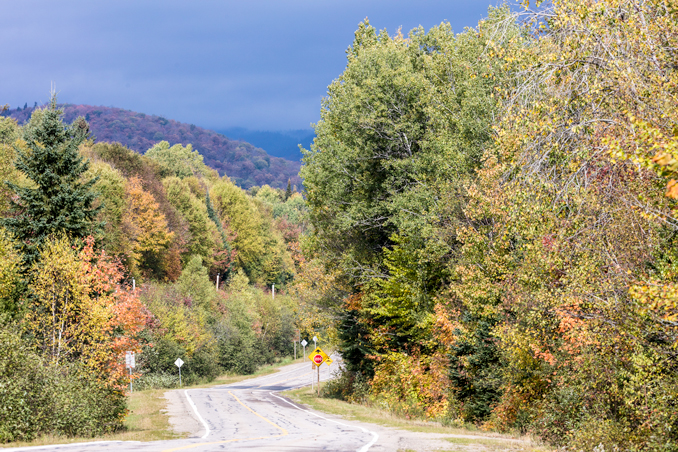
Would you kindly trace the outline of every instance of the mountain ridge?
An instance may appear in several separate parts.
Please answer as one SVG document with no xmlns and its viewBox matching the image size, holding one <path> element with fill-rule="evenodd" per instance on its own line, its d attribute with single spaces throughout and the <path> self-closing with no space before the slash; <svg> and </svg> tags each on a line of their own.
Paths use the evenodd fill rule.
<svg viewBox="0 0 678 452">
<path fill-rule="evenodd" d="M 227 175 L 238 185 L 245 189 L 255 186 L 269 185 L 276 188 L 285 188 L 289 179 L 293 185 L 301 186 L 301 180 L 299 176 L 300 162 L 272 156 L 264 150 L 244 141 L 231 139 L 216 131 L 155 115 L 151 115 L 115 107 L 66 104 L 59 104 L 64 111 L 64 122 L 71 122 L 80 115 L 88 121 L 93 136 L 97 142 L 117 142 L 141 154 L 160 141 L 167 141 L 172 145 L 180 143 L 184 145 L 190 144 L 203 156 L 205 164 L 217 170 L 220 175 Z M 4 111 L 2 116 L 9 116 L 21 123 L 25 123 L 37 107 L 26 107 Z"/>
</svg>

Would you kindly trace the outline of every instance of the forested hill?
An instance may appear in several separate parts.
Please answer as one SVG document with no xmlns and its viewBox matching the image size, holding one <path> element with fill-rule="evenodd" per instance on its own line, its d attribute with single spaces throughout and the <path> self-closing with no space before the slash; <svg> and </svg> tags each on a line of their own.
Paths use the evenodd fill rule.
<svg viewBox="0 0 678 452">
<path fill-rule="evenodd" d="M 172 145 L 179 143 L 184 145 L 191 144 L 204 158 L 204 162 L 222 175 L 227 175 L 238 185 L 244 188 L 267 185 L 278 188 L 285 188 L 289 178 L 293 185 L 301 186 L 301 181 L 298 175 L 301 163 L 267 155 L 265 151 L 247 142 L 232 140 L 214 131 L 154 115 L 148 115 L 118 108 L 97 106 L 64 104 L 64 121 L 71 122 L 78 116 L 84 116 L 89 123 L 91 131 L 97 142 L 117 142 L 142 154 L 160 140 L 168 141 Z M 14 117 L 21 125 L 28 120 L 34 108 L 26 107 L 8 110 L 4 115 Z"/>
</svg>

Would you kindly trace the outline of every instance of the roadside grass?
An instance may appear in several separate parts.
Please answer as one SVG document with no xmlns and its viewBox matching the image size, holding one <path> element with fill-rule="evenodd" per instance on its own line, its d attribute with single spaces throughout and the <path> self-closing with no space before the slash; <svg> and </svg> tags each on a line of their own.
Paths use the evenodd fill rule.
<svg viewBox="0 0 678 452">
<path fill-rule="evenodd" d="M 315 410 L 340 416 L 345 419 L 352 420 L 416 432 L 450 435 L 439 439 L 450 442 L 455 448 L 449 450 L 470 450 L 474 451 L 491 450 L 524 451 L 528 452 L 551 451 L 549 447 L 534 445 L 529 437 L 520 437 L 478 430 L 475 426 L 469 425 L 464 428 L 444 426 L 440 423 L 414 419 L 405 419 L 385 410 L 362 404 L 352 404 L 341 400 L 317 397 L 317 393 L 307 387 L 281 393 L 297 403 L 305 405 Z"/>
<path fill-rule="evenodd" d="M 24 447 L 99 441 L 138 441 L 143 442 L 184 438 L 184 436 L 173 432 L 169 422 L 169 418 L 165 412 L 168 401 L 164 398 L 164 394 L 173 389 L 152 389 L 132 392 L 128 398 L 128 405 L 129 413 L 124 423 L 125 430 L 113 434 L 95 437 L 72 437 L 45 435 L 28 442 L 23 441 L 0 444 L 0 448 Z M 236 383 L 247 379 L 275 373 L 280 366 L 304 362 L 302 358 L 295 360 L 291 358 L 284 358 L 279 362 L 259 368 L 254 374 L 248 375 L 225 374 L 210 382 L 205 384 L 190 386 L 185 386 L 181 389 L 200 388 L 206 388 L 221 385 Z"/>
</svg>

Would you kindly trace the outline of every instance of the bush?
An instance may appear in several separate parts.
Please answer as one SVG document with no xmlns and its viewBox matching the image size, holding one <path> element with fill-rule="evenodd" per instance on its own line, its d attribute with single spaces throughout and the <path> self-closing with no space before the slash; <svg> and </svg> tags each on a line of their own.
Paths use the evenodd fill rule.
<svg viewBox="0 0 678 452">
<path fill-rule="evenodd" d="M 44 362 L 40 357 L 30 350 L 14 330 L 0 330 L 0 418 L 0 443 L 23 440 L 29 441 L 42 434 L 74 436 L 94 436 L 112 432 L 121 429 L 126 409 L 125 397 L 122 391 L 105 386 L 89 371 L 77 363 L 62 365 Z"/>
<path fill-rule="evenodd" d="M 175 374 L 163 373 L 151 373 L 142 375 L 141 377 L 135 380 L 133 384 L 134 390 L 165 389 L 175 388 L 179 387 L 179 380 L 178 369 Z"/>
<path fill-rule="evenodd" d="M 326 382 L 321 388 L 321 397 L 337 399 L 354 403 L 362 403 L 367 400 L 369 393 L 369 383 L 362 373 L 349 371 L 343 368 L 337 377 Z"/>
<path fill-rule="evenodd" d="M 211 347 L 205 346 L 199 348 L 191 355 L 177 342 L 168 338 L 159 338 L 153 347 L 145 347 L 140 358 L 140 369 L 144 374 L 142 379 L 158 383 L 167 380 L 167 375 L 176 375 L 176 387 L 179 383 L 178 369 L 174 363 L 179 357 L 185 362 L 181 368 L 182 376 L 182 384 L 187 385 L 214 380 L 222 371 L 219 365 L 219 360 L 215 350 Z M 157 386 L 161 387 L 172 387 L 170 386 Z"/>
</svg>

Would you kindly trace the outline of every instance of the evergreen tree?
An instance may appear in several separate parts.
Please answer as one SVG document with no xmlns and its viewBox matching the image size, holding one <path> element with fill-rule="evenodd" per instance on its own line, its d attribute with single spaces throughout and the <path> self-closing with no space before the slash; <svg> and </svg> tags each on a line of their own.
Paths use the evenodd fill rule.
<svg viewBox="0 0 678 452">
<path fill-rule="evenodd" d="M 97 177 L 84 182 L 80 179 L 89 167 L 89 162 L 79 155 L 78 146 L 89 136 L 89 126 L 83 118 L 78 118 L 70 125 L 66 125 L 60 120 L 64 110 L 57 108 L 56 98 L 53 94 L 48 108 L 35 110 L 28 124 L 24 127 L 23 134 L 25 145 L 18 144 L 13 146 L 16 157 L 14 165 L 33 183 L 27 187 L 7 182 L 8 187 L 18 196 L 11 202 L 9 217 L 2 220 L 2 224 L 15 236 L 23 254 L 25 263 L 30 264 L 38 258 L 40 246 L 50 234 L 64 233 L 73 238 L 80 238 L 92 233 L 95 228 L 95 217 L 100 207 L 92 207 L 96 196 L 92 189 Z"/>
<path fill-rule="evenodd" d="M 287 187 L 285 193 L 284 199 L 285 203 L 291 196 L 292 194 L 291 184 L 291 180 L 289 178 L 288 181 Z"/>
</svg>

